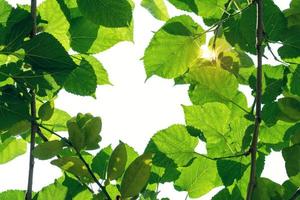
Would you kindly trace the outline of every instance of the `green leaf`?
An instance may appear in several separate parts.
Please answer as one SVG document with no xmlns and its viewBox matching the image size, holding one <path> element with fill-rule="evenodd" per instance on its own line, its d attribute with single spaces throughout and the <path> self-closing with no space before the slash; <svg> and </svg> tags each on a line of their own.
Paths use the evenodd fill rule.
<svg viewBox="0 0 300 200">
<path fill-rule="evenodd" d="M 62 141 L 54 140 L 52 141 L 50 141 L 42 143 L 35 147 L 33 151 L 33 155 L 37 158 L 41 160 L 46 160 L 51 158 L 59 154 L 59 153 L 62 149 L 64 145 Z"/>
<path fill-rule="evenodd" d="M 37 200 L 49 200 L 53 199 L 54 196 L 56 200 L 65 200 L 67 197 L 67 188 L 59 183 L 56 182 L 52 184 L 45 187 L 38 193 Z"/>
<path fill-rule="evenodd" d="M 174 125 L 166 129 L 162 130 L 155 134 L 152 138 L 152 140 L 160 151 L 173 160 L 179 166 L 183 166 L 187 164 L 190 160 L 196 156 L 194 149 L 195 149 L 198 143 L 198 139 L 196 137 L 192 137 L 188 132 L 184 126 L 180 125 Z"/>
<path fill-rule="evenodd" d="M 182 168 L 181 169 L 181 173 L 179 177 L 175 182 L 175 186 L 179 188 L 181 190 L 187 191 L 189 196 L 189 197 L 194 198 L 200 197 L 208 192 L 212 189 L 220 185 L 220 181 L 218 175 L 217 167 L 216 166 L 216 162 L 202 157 L 197 157 L 190 166 Z"/>
<path fill-rule="evenodd" d="M 79 150 L 83 149 L 85 145 L 85 138 L 84 134 L 74 118 L 73 118 L 67 122 L 68 131 L 69 135 L 69 139 L 76 149 Z"/>
<path fill-rule="evenodd" d="M 100 133 L 102 126 L 102 122 L 100 117 L 93 117 L 93 118 L 88 120 L 81 129 L 84 131 L 85 137 L 85 142 L 86 148 L 90 150 L 99 148 L 98 147 L 98 144 L 101 140 Z"/>
<path fill-rule="evenodd" d="M 38 116 L 44 121 L 48 121 L 52 116 L 54 112 L 54 101 L 49 101 L 45 102 L 39 109 L 38 112 Z"/>
<path fill-rule="evenodd" d="M 90 182 L 91 178 L 91 177 L 85 165 L 84 164 L 78 157 L 67 156 L 62 158 L 61 158 L 51 161 L 51 165 L 52 164 L 58 167 L 59 167 L 63 170 L 71 173 L 79 177 L 84 181 L 86 182 Z"/>
<path fill-rule="evenodd" d="M 62 110 L 58 109 L 54 109 L 54 112 L 50 120 L 47 121 L 47 125 L 44 125 L 48 128 L 49 128 L 54 131 L 66 131 L 67 129 L 66 122 L 71 119 L 71 116 L 69 114 Z"/>
<path fill-rule="evenodd" d="M 205 35 L 203 34 L 204 30 L 188 16 L 182 15 L 168 20 L 164 26 L 156 32 L 149 45 L 145 51 L 144 58 L 144 63 L 147 75 L 147 77 L 151 77 L 152 75 L 156 75 L 160 76 L 164 78 L 174 78 L 179 76 L 185 73 L 188 69 L 198 57 L 200 52 L 200 46 L 205 43 Z"/>
<path fill-rule="evenodd" d="M 89 190 L 85 190 L 81 192 L 74 197 L 73 200 L 92 200 L 93 195 Z"/>
<path fill-rule="evenodd" d="M 288 84 L 290 92 L 293 94 L 300 96 L 300 65 L 298 65 L 295 70 L 290 76 L 289 74 L 289 80 Z"/>
<path fill-rule="evenodd" d="M 255 46 L 256 42 L 255 38 L 256 22 L 256 7 L 254 3 L 249 8 L 243 11 L 241 15 L 235 15 L 234 17 L 230 17 L 224 24 L 224 33 L 227 40 L 232 46 L 236 46 L 252 54 L 256 54 L 256 50 Z M 265 30 L 269 40 L 274 41 L 279 41 L 283 39 L 282 35 L 286 30 L 286 20 L 284 15 L 276 4 L 271 0 L 264 0 L 264 12 L 263 16 L 264 20 Z M 269 23 L 271 21 L 274 23 Z"/>
<path fill-rule="evenodd" d="M 23 154 L 26 153 L 27 145 L 27 144 L 24 140 L 20 139 L 16 139 L 12 137 L 11 137 L 7 139 L 1 144 L 0 145 L 0 164 L 2 164 L 6 163 Z"/>
<path fill-rule="evenodd" d="M 203 17 L 204 19 L 215 20 L 219 20 L 221 19 L 224 12 L 225 3 L 229 2 L 227 1 L 229 0 L 206 0 L 198 1 L 200 0 L 195 0 L 195 3 L 198 9 L 198 11 L 196 14 Z"/>
<path fill-rule="evenodd" d="M 9 86 L 5 87 L 1 87 L 0 90 L 0 130 L 4 130 L 8 129 L 15 124 L 20 121 L 29 119 L 29 104 L 28 100 L 17 91 L 17 89 L 12 86 Z"/>
<path fill-rule="evenodd" d="M 280 121 L 279 120 L 276 124 L 270 127 L 267 127 L 269 126 L 263 124 L 261 127 L 259 137 L 261 142 L 269 144 L 275 144 L 282 143 L 286 142 L 286 136 L 285 136 L 287 131 L 293 124 Z"/>
<path fill-rule="evenodd" d="M 127 161 L 127 155 L 126 148 L 125 144 L 121 142 L 114 150 L 111 155 L 110 158 L 107 171 L 107 178 L 110 180 L 115 180 L 123 175 L 123 173 L 124 173 Z"/>
<path fill-rule="evenodd" d="M 231 113 L 229 109 L 226 105 L 219 103 L 207 103 L 202 106 L 183 106 L 186 121 L 187 125 L 192 126 L 202 131 L 207 142 L 206 146 L 208 154 L 213 157 L 227 156 L 242 152 L 248 146 L 244 144 L 244 139 L 247 129 L 251 122 L 243 118 L 231 119 Z"/>
<path fill-rule="evenodd" d="M 288 27 L 290 27 L 300 25 L 299 22 L 300 17 L 300 13 L 299 8 L 300 10 L 300 5 L 298 1 L 296 0 L 292 0 L 290 4 L 290 8 L 285 10 L 284 11 L 285 17 L 287 18 L 288 22 Z"/>
<path fill-rule="evenodd" d="M 70 36 L 71 40 L 71 46 L 74 50 L 78 52 L 83 53 L 95 54 L 110 48 L 119 42 L 124 41 L 133 41 L 133 22 L 127 27 L 111 28 L 98 25 L 95 24 L 83 17 L 78 17 L 71 20 Z"/>
<path fill-rule="evenodd" d="M 283 198 L 284 190 L 282 186 L 266 178 L 258 178 L 255 189 L 254 187 L 253 199 L 258 200 L 264 200 L 268 199 L 275 200 L 282 200 Z"/>
<path fill-rule="evenodd" d="M 285 163 L 286 171 L 289 177 L 291 177 L 297 175 L 299 172 L 300 174 L 300 145 L 298 144 L 287 148 L 285 148 L 282 150 L 282 154 L 285 161 Z"/>
<path fill-rule="evenodd" d="M 41 33 L 34 37 L 30 40 L 24 43 L 24 47 L 26 55 L 24 60 L 31 65 L 34 70 L 43 70 L 47 72 L 51 73 L 55 72 L 62 76 L 66 76 L 72 70 L 77 67 L 76 65 L 63 47 L 58 40 L 51 35 L 47 33 Z"/>
<path fill-rule="evenodd" d="M 68 21 L 65 16 L 59 4 L 59 1 L 48 0 L 44 0 L 40 5 L 39 4 L 38 11 L 41 17 L 41 19 L 45 21 L 45 25 L 41 25 L 43 26 L 43 31 L 51 34 L 67 49 L 69 49 L 70 45 L 70 43 L 68 35 L 68 31 L 70 26 Z"/>
<path fill-rule="evenodd" d="M 3 200 L 24 200 L 25 198 L 25 191 L 17 190 L 9 190 L 5 191 L 1 193 L 0 194 L 0 199 Z"/>
<path fill-rule="evenodd" d="M 238 86 L 238 82 L 234 75 L 218 67 L 201 67 L 193 69 L 189 73 L 189 77 L 196 82 L 195 87 L 191 90 L 189 92 L 190 97 L 193 103 L 202 104 L 209 102 L 231 102 L 237 93 Z"/>
<path fill-rule="evenodd" d="M 88 65 L 92 66 L 93 69 L 95 73 L 97 79 L 97 83 L 98 85 L 102 85 L 111 84 L 109 80 L 109 78 L 107 72 L 104 68 L 101 62 L 99 61 L 94 57 L 89 55 L 79 54 L 80 55 L 76 55 L 76 59 L 77 58 L 81 60 L 80 65 Z"/>
<path fill-rule="evenodd" d="M 278 100 L 278 104 L 280 112 L 280 119 L 287 121 L 295 122 L 300 120 L 300 101 L 294 98 L 290 97 L 286 97 Z"/>
<path fill-rule="evenodd" d="M 198 8 L 197 7 L 194 0 L 169 0 L 169 2 L 175 6 L 177 8 L 185 11 L 197 13 L 198 12 Z"/>
<path fill-rule="evenodd" d="M 92 96 L 96 92 L 97 82 L 97 78 L 95 74 L 95 72 L 92 66 L 87 62 L 83 59 L 80 63 L 80 65 L 70 73 L 66 79 L 64 84 L 64 88 L 69 92 L 75 94 L 83 96 Z"/>
<path fill-rule="evenodd" d="M 20 121 L 16 123 L 8 129 L 8 134 L 12 136 L 20 135 L 28 132 L 31 128 L 31 123 L 27 120 L 23 120 L 21 121 Z"/>
<path fill-rule="evenodd" d="M 152 158 L 153 154 L 149 153 L 147 153 L 140 156 L 133 161 L 129 166 L 125 172 L 124 176 L 123 177 L 120 190 L 122 198 L 126 198 L 133 197 L 139 194 L 139 193 L 146 185 L 150 176 L 152 162 Z"/>
<path fill-rule="evenodd" d="M 121 27 L 128 26 L 130 23 L 132 19 L 132 8 L 130 4 L 127 0 L 117 0 L 119 1 L 111 0 L 77 0 L 78 6 L 81 12 L 86 18 L 90 20 L 94 23 L 100 25 L 102 25 L 108 27 Z"/>
<path fill-rule="evenodd" d="M 298 39 L 298 37 L 300 33 L 300 25 L 294 27 L 292 27 L 288 29 L 283 32 L 282 33 L 284 39 L 283 42 L 283 46 L 278 49 L 278 53 L 283 60 L 287 62 L 297 63 L 300 64 L 300 50 L 299 45 L 300 47 L 300 42 Z"/>
<path fill-rule="evenodd" d="M 106 174 L 109 161 L 110 157 L 112 153 L 112 149 L 111 146 L 108 146 L 104 148 L 98 153 L 96 155 L 93 159 L 91 166 L 92 169 L 94 173 L 98 174 L 101 179 L 106 179 Z"/>
<path fill-rule="evenodd" d="M 145 8 L 157 19 L 165 21 L 169 19 L 169 16 L 167 8 L 163 0 L 142 0 L 141 5 Z"/>
</svg>

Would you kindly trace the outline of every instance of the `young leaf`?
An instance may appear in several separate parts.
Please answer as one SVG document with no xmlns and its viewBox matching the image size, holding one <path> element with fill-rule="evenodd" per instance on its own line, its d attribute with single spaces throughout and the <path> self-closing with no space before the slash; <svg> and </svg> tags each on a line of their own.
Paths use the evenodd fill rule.
<svg viewBox="0 0 300 200">
<path fill-rule="evenodd" d="M 86 148 L 90 150 L 93 149 L 97 149 L 98 145 L 98 144 L 101 140 L 100 133 L 102 126 L 102 122 L 100 117 L 93 117 L 93 118 L 87 121 L 82 128 L 83 132 L 84 130 L 85 138 L 85 142 Z"/>
<path fill-rule="evenodd" d="M 33 155 L 37 158 L 41 160 L 46 160 L 51 158 L 59 154 L 59 153 L 62 149 L 64 145 L 62 141 L 54 140 L 52 141 L 50 141 L 42 143 L 35 147 L 33 151 Z"/>
<path fill-rule="evenodd" d="M 120 144 L 115 148 L 110 157 L 107 172 L 107 178 L 110 180 L 115 180 L 123 175 L 127 161 L 127 155 L 126 148 L 124 143 L 120 142 Z"/>
<path fill-rule="evenodd" d="M 111 0 L 77 0 L 78 6 L 80 10 L 83 15 L 94 23 L 100 25 L 102 25 L 108 27 L 122 27 L 127 26 L 130 24 L 132 17 L 132 8 L 130 4 L 127 0 L 117 0 L 119 1 Z"/>
<path fill-rule="evenodd" d="M 84 133 L 78 125 L 75 119 L 73 118 L 67 122 L 68 131 L 69 135 L 69 139 L 76 149 L 79 150 L 83 149 L 85 145 L 85 138 Z"/>
<path fill-rule="evenodd" d="M 157 75 L 166 78 L 174 78 L 179 76 L 185 73 L 189 67 L 193 64 L 198 57 L 200 52 L 200 46 L 205 43 L 205 34 L 203 34 L 204 30 L 188 16 L 184 15 L 172 18 L 166 22 L 166 24 L 156 32 L 149 45 L 145 51 L 144 58 L 144 63 L 147 77 L 151 77 L 153 75 Z"/>
<path fill-rule="evenodd" d="M 39 109 L 38 112 L 38 116 L 44 121 L 48 121 L 52 116 L 54 112 L 54 101 L 49 101 L 45 102 Z"/>
<path fill-rule="evenodd" d="M 121 187 L 120 190 L 122 198 L 126 198 L 133 197 L 139 194 L 139 193 L 146 185 L 150 176 L 152 162 L 152 158 L 153 154 L 149 153 L 147 153 L 140 156 L 133 161 L 126 170 L 121 183 Z"/>
</svg>

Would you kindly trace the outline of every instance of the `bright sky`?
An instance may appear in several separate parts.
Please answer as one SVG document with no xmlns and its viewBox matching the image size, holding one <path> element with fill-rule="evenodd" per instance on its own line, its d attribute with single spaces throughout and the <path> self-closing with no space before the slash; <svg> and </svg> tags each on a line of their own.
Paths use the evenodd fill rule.
<svg viewBox="0 0 300 200">
<path fill-rule="evenodd" d="M 153 35 L 152 31 L 158 30 L 164 23 L 157 20 L 150 15 L 145 9 L 140 6 L 140 0 L 135 0 L 136 4 L 134 13 L 135 27 L 134 43 L 124 42 L 96 56 L 103 64 L 108 72 L 113 86 L 102 86 L 97 88 L 97 100 L 90 97 L 80 97 L 61 91 L 55 105 L 73 115 L 75 115 L 79 112 L 90 113 L 101 116 L 103 123 L 103 129 L 101 134 L 103 139 L 100 145 L 104 147 L 109 144 L 117 145 L 120 140 L 132 146 L 140 153 L 142 153 L 149 140 L 154 133 L 175 123 L 184 124 L 184 117 L 181 105 L 187 105 L 191 104 L 189 100 L 187 92 L 188 86 L 174 86 L 174 81 L 155 77 L 151 78 L 145 82 L 146 77 L 141 59 L 144 51 L 150 40 Z M 29 156 L 28 153 L 4 165 L 0 165 L 0 191 L 4 191 L 8 189 L 26 189 L 28 172 L 28 160 Z M 61 173 L 59 169 L 53 166 L 47 161 L 42 161 L 36 160 L 34 172 L 34 183 L 33 188 L 36 192 L 43 187 L 53 182 L 55 178 L 61 177 Z M 284 162 L 280 153 L 273 152 L 266 160 L 266 168 L 269 170 L 263 172 L 263 176 L 270 178 L 275 182 L 282 183 L 287 179 L 284 166 Z M 160 197 L 168 197 L 173 200 L 185 200 L 186 192 L 176 192 L 171 184 L 166 184 L 160 187 L 161 192 Z M 282 9 L 288 8 L 290 1 L 274 0 L 278 6 Z M 168 8 L 172 17 L 183 13 L 175 9 L 172 5 L 168 4 Z M 209 200 L 218 190 L 213 191 L 198 200 Z M 30 3 L 30 0 L 8 0 L 11 4 L 22 3 Z M 249 94 L 249 89 L 242 87 L 241 89 L 247 96 L 250 104 L 252 100 Z M 203 152 L 206 148 L 201 144 L 198 149 Z M 265 60 L 265 63 L 275 63 L 271 60 Z M 197 22 L 203 25 L 202 21 L 195 18 Z"/>
</svg>

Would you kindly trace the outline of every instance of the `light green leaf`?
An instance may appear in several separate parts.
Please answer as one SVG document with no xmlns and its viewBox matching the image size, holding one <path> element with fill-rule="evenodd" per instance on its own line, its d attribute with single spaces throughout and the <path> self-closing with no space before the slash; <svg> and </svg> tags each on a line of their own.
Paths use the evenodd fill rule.
<svg viewBox="0 0 300 200">
<path fill-rule="evenodd" d="M 182 15 L 168 20 L 164 26 L 156 32 L 149 45 L 145 51 L 144 58 L 144 63 L 147 75 L 147 77 L 151 77 L 153 75 L 157 75 L 166 78 L 174 78 L 184 74 L 193 63 L 198 58 L 200 51 L 200 46 L 205 43 L 205 35 L 201 34 L 205 31 L 188 16 Z"/>
<path fill-rule="evenodd" d="M 111 28 L 98 25 L 95 24 L 83 17 L 78 17 L 71 20 L 70 36 L 71 38 L 71 45 L 74 50 L 78 52 L 83 53 L 95 54 L 110 48 L 119 42 L 124 41 L 133 41 L 133 22 L 127 27 Z"/>
<path fill-rule="evenodd" d="M 216 162 L 202 157 L 197 157 L 190 166 L 182 168 L 181 169 L 181 173 L 179 177 L 175 182 L 175 186 L 180 188 L 180 190 L 183 190 L 188 192 L 189 197 L 194 198 L 200 197 L 208 192 L 212 189 L 220 185 L 220 181 L 218 175 L 217 167 L 216 166 Z"/>
<path fill-rule="evenodd" d="M 187 164 L 190 160 L 196 156 L 195 153 L 194 149 L 195 149 L 198 143 L 198 139 L 196 137 L 192 137 L 188 132 L 184 126 L 180 125 L 174 125 L 166 129 L 162 130 L 155 134 L 152 138 L 152 140 L 160 151 L 173 160 L 179 166 L 183 166 Z"/>
<path fill-rule="evenodd" d="M 51 34 L 66 48 L 64 49 L 69 49 L 70 45 L 70 43 L 68 35 L 68 31 L 70 26 L 68 21 L 65 16 L 59 4 L 59 1 L 49 0 L 45 0 L 39 5 L 38 10 L 39 13 L 42 19 L 46 21 L 46 23 L 43 27 L 43 31 Z"/>
<path fill-rule="evenodd" d="M 246 131 L 251 122 L 243 118 L 237 118 L 233 120 L 231 118 L 231 113 L 229 109 L 226 105 L 219 103 L 207 103 L 202 106 L 183 106 L 187 125 L 192 126 L 202 131 L 207 142 L 206 146 L 208 154 L 212 157 L 216 157 L 232 155 L 242 152 L 247 147 L 243 142 Z"/>
<path fill-rule="evenodd" d="M 62 149 L 64 145 L 62 141 L 54 140 L 52 141 L 50 141 L 42 143 L 36 146 L 33 151 L 33 155 L 37 158 L 41 160 L 46 160 L 51 158 L 59 154 L 59 153 Z"/>
<path fill-rule="evenodd" d="M 38 116 L 44 121 L 48 121 L 52 116 L 54 112 L 54 101 L 49 101 L 45 102 L 39 109 L 38 112 Z"/>
<path fill-rule="evenodd" d="M 43 188 L 37 195 L 37 200 L 49 200 L 53 199 L 54 196 L 56 200 L 65 200 L 67 197 L 68 188 L 64 186 L 59 183 L 56 182 Z"/>
<path fill-rule="evenodd" d="M 0 145 L 0 164 L 2 164 L 6 163 L 23 154 L 26 153 L 27 145 L 27 144 L 24 140 L 20 139 L 16 139 L 12 137 L 11 137 L 7 139 L 1 144 Z"/>
<path fill-rule="evenodd" d="M 108 166 L 107 173 L 107 178 L 110 180 L 115 180 L 120 177 L 121 177 L 125 170 L 126 165 L 127 161 L 127 155 L 126 148 L 125 144 L 121 142 L 114 150 L 111 155 Z"/>
<path fill-rule="evenodd" d="M 90 20 L 94 23 L 100 25 L 102 25 L 108 27 L 121 27 L 128 26 L 130 23 L 132 19 L 132 8 L 130 4 L 127 0 L 117 0 L 119 1 L 111 0 L 77 0 L 78 6 L 81 12 L 86 18 Z"/>
<path fill-rule="evenodd" d="M 120 190 L 122 198 L 134 197 L 135 196 L 139 194 L 139 193 L 146 185 L 150 176 L 152 162 L 152 158 L 153 154 L 149 153 L 147 153 L 140 156 L 133 161 L 129 166 L 125 172 L 124 176 L 123 177 Z"/>
<path fill-rule="evenodd" d="M 24 200 L 25 198 L 25 191 L 17 190 L 9 190 L 5 191 L 1 193 L 0 194 L 0 199 L 3 200 Z"/>
<path fill-rule="evenodd" d="M 145 8 L 156 18 L 160 20 L 161 20 L 165 21 L 169 19 L 169 16 L 167 8 L 163 0 L 142 0 L 141 5 Z"/>
<path fill-rule="evenodd" d="M 238 82 L 234 75 L 218 67 L 200 67 L 193 69 L 189 73 L 189 77 L 196 82 L 195 87 L 191 90 L 189 92 L 190 97 L 193 102 L 201 105 L 208 102 L 215 102 L 213 101 L 222 102 L 231 102 L 234 97 L 236 96 L 238 87 Z"/>
<path fill-rule="evenodd" d="M 47 125 L 44 125 L 48 128 L 49 128 L 54 131 L 66 131 L 67 129 L 66 122 L 72 117 L 69 114 L 62 110 L 58 109 L 54 109 L 54 112 L 50 120 L 47 121 Z"/>
</svg>

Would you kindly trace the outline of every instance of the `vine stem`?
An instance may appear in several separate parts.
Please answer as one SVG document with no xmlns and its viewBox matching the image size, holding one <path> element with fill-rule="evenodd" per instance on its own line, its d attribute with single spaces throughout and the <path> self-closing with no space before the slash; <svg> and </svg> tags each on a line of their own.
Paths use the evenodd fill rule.
<svg viewBox="0 0 300 200">
<path fill-rule="evenodd" d="M 257 14 L 256 40 L 257 62 L 257 69 L 256 92 L 256 103 L 255 124 L 253 136 L 251 145 L 250 149 L 251 159 L 251 165 L 250 178 L 248 186 L 247 196 L 246 200 L 252 200 L 253 196 L 254 189 L 256 184 L 256 160 L 257 148 L 259 131 L 261 120 L 261 115 L 262 93 L 262 68 L 263 46 L 264 35 L 263 12 L 263 0 L 256 0 Z"/>
<path fill-rule="evenodd" d="M 31 108 L 31 118 L 33 119 L 31 122 L 31 129 L 30 144 L 30 148 L 29 167 L 28 180 L 26 196 L 25 199 L 27 200 L 31 200 L 32 198 L 33 175 L 34 169 L 34 161 L 33 150 L 35 146 L 35 135 L 37 131 L 36 116 L 36 98 L 34 89 L 30 89 L 31 101 L 30 110 Z M 31 0 L 31 14 L 33 22 L 32 30 L 29 38 L 33 38 L 36 34 L 37 30 L 37 26 L 36 22 L 37 18 L 37 1 L 35 0 Z"/>
<path fill-rule="evenodd" d="M 69 146 L 73 148 L 75 150 L 76 154 L 83 163 L 87 169 L 89 173 L 94 181 L 99 187 L 103 193 L 104 193 L 108 200 L 112 200 L 105 187 L 99 182 L 97 178 L 92 171 L 89 165 L 83 157 L 78 149 L 75 147 L 74 146 L 71 141 L 70 141 L 66 138 L 61 136 L 55 132 L 50 129 L 46 127 L 41 124 L 35 124 L 38 126 L 49 132 L 54 135 L 58 137 Z"/>
</svg>

